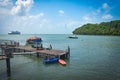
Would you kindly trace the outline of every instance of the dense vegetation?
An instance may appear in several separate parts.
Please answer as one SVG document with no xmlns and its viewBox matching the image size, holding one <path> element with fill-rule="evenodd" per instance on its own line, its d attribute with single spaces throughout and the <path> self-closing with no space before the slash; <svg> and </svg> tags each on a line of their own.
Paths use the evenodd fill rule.
<svg viewBox="0 0 120 80">
<path fill-rule="evenodd" d="M 99 24 L 86 24 L 78 28 L 73 31 L 73 34 L 78 34 L 91 35 L 120 35 L 120 20 L 113 20 L 115 21 L 107 22 L 103 22 Z"/>
</svg>

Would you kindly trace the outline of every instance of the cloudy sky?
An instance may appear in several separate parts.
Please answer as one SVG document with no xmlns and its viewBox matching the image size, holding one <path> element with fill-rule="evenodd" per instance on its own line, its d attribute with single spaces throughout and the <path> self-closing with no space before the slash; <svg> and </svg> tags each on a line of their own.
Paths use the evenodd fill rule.
<svg viewBox="0 0 120 80">
<path fill-rule="evenodd" d="M 6 34 L 10 31 L 17 30 L 24 34 L 71 34 L 74 29 L 87 23 L 97 23 L 120 19 L 120 0 L 0 0 L 0 34 Z"/>
</svg>

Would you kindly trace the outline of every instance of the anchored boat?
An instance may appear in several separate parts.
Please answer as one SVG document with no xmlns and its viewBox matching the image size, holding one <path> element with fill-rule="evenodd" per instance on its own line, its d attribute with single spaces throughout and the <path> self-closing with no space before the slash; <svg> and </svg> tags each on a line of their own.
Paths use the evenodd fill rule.
<svg viewBox="0 0 120 80">
<path fill-rule="evenodd" d="M 26 42 L 30 44 L 38 42 L 39 43 L 43 42 L 42 41 L 42 39 L 38 37 L 34 36 L 36 37 L 32 37 L 28 38 Z"/>
<path fill-rule="evenodd" d="M 76 39 L 77 39 L 79 38 L 75 35 L 71 36 L 69 36 L 69 38 Z"/>
<path fill-rule="evenodd" d="M 11 35 L 18 35 L 22 34 L 18 31 L 12 31 L 7 34 Z"/>
<path fill-rule="evenodd" d="M 54 57 L 55 58 L 44 58 L 43 62 L 46 63 L 53 63 L 58 62 L 58 58 Z"/>
<path fill-rule="evenodd" d="M 64 60 L 60 59 L 57 61 L 62 65 L 66 65 L 66 62 Z"/>
<path fill-rule="evenodd" d="M 33 47 L 34 48 L 42 47 L 42 39 L 39 37 L 33 36 L 35 37 L 31 37 L 26 40 L 26 45 L 29 45 Z"/>
</svg>

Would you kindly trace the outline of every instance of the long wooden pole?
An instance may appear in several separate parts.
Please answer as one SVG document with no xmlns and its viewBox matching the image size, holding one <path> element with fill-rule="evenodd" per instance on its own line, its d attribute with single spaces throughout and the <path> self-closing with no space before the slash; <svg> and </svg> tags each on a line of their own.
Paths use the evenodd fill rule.
<svg viewBox="0 0 120 80">
<path fill-rule="evenodd" d="M 6 64 L 7 72 L 7 76 L 10 77 L 11 75 L 11 71 L 10 62 L 10 58 L 6 58 Z"/>
</svg>

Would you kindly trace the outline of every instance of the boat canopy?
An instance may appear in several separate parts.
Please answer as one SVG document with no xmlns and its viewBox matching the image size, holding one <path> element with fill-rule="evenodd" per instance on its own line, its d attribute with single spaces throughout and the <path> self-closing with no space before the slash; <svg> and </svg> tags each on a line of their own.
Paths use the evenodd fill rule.
<svg viewBox="0 0 120 80">
<path fill-rule="evenodd" d="M 34 42 L 42 42 L 42 39 L 38 37 L 29 37 L 31 38 L 27 39 L 27 42 L 33 41 Z"/>
</svg>

